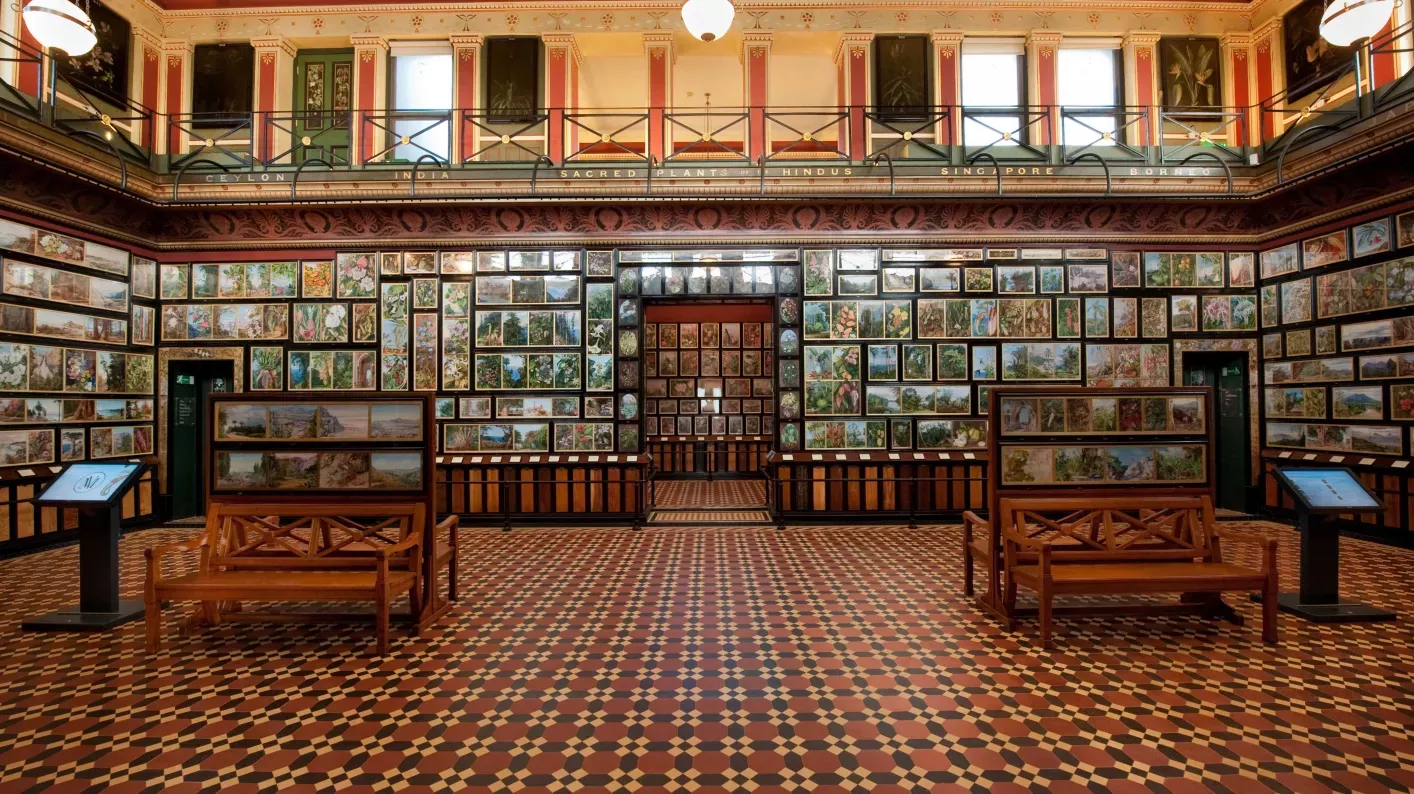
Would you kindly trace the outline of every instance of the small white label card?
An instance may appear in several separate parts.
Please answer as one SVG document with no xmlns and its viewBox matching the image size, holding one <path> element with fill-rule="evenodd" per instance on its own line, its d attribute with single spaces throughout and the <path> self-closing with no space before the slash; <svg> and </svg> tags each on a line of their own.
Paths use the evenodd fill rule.
<svg viewBox="0 0 1414 794">
<path fill-rule="evenodd" d="M 1282 452 L 1279 454 L 1279 458 L 1285 459 L 1290 457 L 1291 453 L 1288 451 L 1286 452 Z"/>
<path fill-rule="evenodd" d="M 1359 465 L 1373 465 L 1375 462 L 1375 458 L 1363 458 L 1359 461 Z"/>
<path fill-rule="evenodd" d="M 1332 456 L 1329 460 L 1329 462 L 1334 463 L 1344 462 L 1345 458 L 1342 454 L 1337 456 Z"/>
<path fill-rule="evenodd" d="M 1391 464 L 1392 468 L 1400 469 L 1408 467 L 1411 463 L 1407 460 L 1398 460 L 1400 461 L 1395 461 Z"/>
</svg>

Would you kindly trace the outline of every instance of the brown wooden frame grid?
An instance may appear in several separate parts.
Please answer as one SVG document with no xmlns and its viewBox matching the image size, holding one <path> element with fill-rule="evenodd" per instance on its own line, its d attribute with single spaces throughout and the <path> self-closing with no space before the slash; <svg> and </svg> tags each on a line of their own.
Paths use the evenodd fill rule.
<svg viewBox="0 0 1414 794">
<path fill-rule="evenodd" d="M 502 458 L 491 462 L 455 462 L 444 456 L 436 468 L 434 505 L 438 515 L 458 515 L 468 523 L 499 526 L 508 531 L 514 522 L 555 523 L 583 523 L 587 518 L 597 523 L 630 523 L 637 530 L 645 519 L 648 487 L 652 474 L 653 458 L 647 454 L 491 455 L 484 453 L 476 457 Z"/>
<path fill-rule="evenodd" d="M 981 509 L 987 504 L 988 481 L 986 453 L 889 452 L 884 450 L 866 453 L 852 452 L 773 453 L 766 464 L 767 501 L 778 527 L 783 529 L 788 521 L 826 521 L 857 523 L 861 520 L 896 521 L 906 518 L 911 528 L 920 520 L 955 520 L 964 510 Z"/>
</svg>

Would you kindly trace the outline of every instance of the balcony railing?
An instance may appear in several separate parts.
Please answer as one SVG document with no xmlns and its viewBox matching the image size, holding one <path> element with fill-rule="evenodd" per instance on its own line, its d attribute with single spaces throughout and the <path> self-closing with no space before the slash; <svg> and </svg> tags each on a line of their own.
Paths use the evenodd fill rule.
<svg viewBox="0 0 1414 794">
<path fill-rule="evenodd" d="M 113 97 L 95 87 L 53 72 L 47 57 L 0 33 L 0 71 L 12 78 L 0 83 L 0 109 L 160 174 L 179 177 L 189 171 L 247 172 L 373 169 L 541 170 L 614 168 L 679 171 L 691 168 L 888 164 L 890 170 L 921 167 L 1092 165 L 1108 172 L 1112 165 L 1176 166 L 1198 160 L 1227 169 L 1279 160 L 1291 151 L 1317 146 L 1327 137 L 1414 100 L 1414 72 L 1397 73 L 1410 51 L 1404 42 L 1414 25 L 1406 24 L 1360 47 L 1346 69 L 1316 90 L 1277 93 L 1250 106 L 1198 107 L 944 106 L 899 108 L 871 107 L 549 108 L 511 112 L 484 108 L 293 111 L 170 115 Z"/>
</svg>

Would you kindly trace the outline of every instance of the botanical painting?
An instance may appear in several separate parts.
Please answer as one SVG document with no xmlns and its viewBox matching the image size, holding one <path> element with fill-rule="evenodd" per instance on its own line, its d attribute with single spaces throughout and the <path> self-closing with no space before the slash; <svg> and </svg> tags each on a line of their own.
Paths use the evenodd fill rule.
<svg viewBox="0 0 1414 794">
<path fill-rule="evenodd" d="M 1219 43 L 1217 38 L 1162 38 L 1159 45 L 1163 106 L 1168 109 L 1216 108 L 1222 106 Z"/>
<path fill-rule="evenodd" d="M 59 60 L 60 71 L 68 78 L 80 83 L 85 93 L 92 92 L 106 100 L 120 106 L 125 105 L 128 98 L 131 27 L 128 21 L 98 0 L 87 4 L 97 42 L 86 54 Z"/>
<path fill-rule="evenodd" d="M 506 123 L 531 119 L 541 105 L 539 91 L 540 80 L 539 63 L 541 43 L 538 37 L 489 37 L 486 42 L 486 103 L 492 122 Z"/>
<path fill-rule="evenodd" d="M 873 44 L 874 56 L 874 95 L 878 111 L 893 121 L 924 117 L 931 102 L 928 75 L 928 59 L 929 39 L 925 36 L 881 36 L 876 36 Z"/>
<path fill-rule="evenodd" d="M 1282 17 L 1283 31 L 1282 39 L 1285 48 L 1286 82 L 1289 100 L 1301 97 L 1323 86 L 1353 66 L 1350 47 L 1336 47 L 1321 36 L 1320 24 L 1326 3 L 1322 0 L 1306 0 Z"/>
</svg>

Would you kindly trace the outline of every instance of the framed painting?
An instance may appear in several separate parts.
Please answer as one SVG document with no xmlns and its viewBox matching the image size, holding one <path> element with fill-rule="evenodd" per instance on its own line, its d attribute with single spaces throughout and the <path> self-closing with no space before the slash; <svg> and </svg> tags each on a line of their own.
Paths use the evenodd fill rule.
<svg viewBox="0 0 1414 794">
<path fill-rule="evenodd" d="M 1164 108 L 1185 110 L 1217 108 L 1222 106 L 1219 43 L 1218 38 L 1190 37 L 1165 37 L 1159 42 L 1162 101 Z"/>
<path fill-rule="evenodd" d="M 920 35 L 876 36 L 873 44 L 874 62 L 874 95 L 878 113 L 889 121 L 926 120 L 932 94 L 929 85 L 929 37 Z"/>
<path fill-rule="evenodd" d="M 1320 25 L 1325 6 L 1324 0 L 1305 0 L 1282 17 L 1284 56 L 1288 102 L 1313 92 L 1339 77 L 1352 64 L 1350 47 L 1335 47 L 1321 36 Z"/>
<path fill-rule="evenodd" d="M 537 37 L 518 36 L 514 37 L 489 37 L 486 41 L 486 65 L 485 102 L 493 123 L 531 122 L 541 103 L 539 89 L 541 40 Z"/>
</svg>

